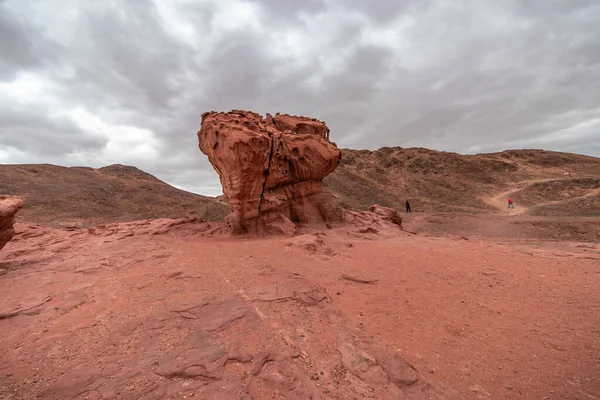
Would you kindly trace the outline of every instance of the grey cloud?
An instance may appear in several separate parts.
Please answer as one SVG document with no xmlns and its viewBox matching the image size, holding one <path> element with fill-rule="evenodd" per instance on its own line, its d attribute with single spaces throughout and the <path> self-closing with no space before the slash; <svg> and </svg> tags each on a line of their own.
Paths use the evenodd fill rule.
<svg viewBox="0 0 600 400">
<path fill-rule="evenodd" d="M 384 48 L 373 46 L 362 46 L 354 49 L 351 56 L 348 59 L 345 68 L 330 76 L 327 76 L 323 90 L 324 97 L 331 100 L 347 102 L 364 102 L 370 99 L 379 89 L 378 84 L 379 78 L 387 73 L 389 68 L 388 64 L 390 55 L 389 50 Z M 349 81 L 348 77 L 353 77 Z"/>
<path fill-rule="evenodd" d="M 221 41 L 217 43 L 215 52 L 207 63 L 207 73 L 210 80 L 210 85 L 208 89 L 208 97 L 210 101 L 210 105 L 217 109 L 227 108 L 237 103 L 242 107 L 251 107 L 253 103 L 263 95 L 265 82 L 270 79 L 272 74 L 273 60 L 269 58 L 269 54 L 265 45 L 261 43 L 259 38 L 240 31 L 228 35 Z"/>
<path fill-rule="evenodd" d="M 116 2 L 72 2 L 80 18 L 71 28 L 70 43 L 56 43 L 46 37 L 39 21 L 28 20 L 26 12 L 15 12 L 21 4 L 33 4 L 31 0 L 22 0 L 0 15 L 0 44 L 4 56 L 0 62 L 0 80 L 10 81 L 21 71 L 34 70 L 54 84 L 55 108 L 44 111 L 44 105 L 25 107 L 1 97 L 0 106 L 17 112 L 0 114 L 0 148 L 18 148 L 42 162 L 59 159 L 74 148 L 86 149 L 96 158 L 105 148 L 107 138 L 85 132 L 70 120 L 53 118 L 57 112 L 81 107 L 110 124 L 136 127 L 150 131 L 161 157 L 115 159 L 107 154 L 89 161 L 132 163 L 177 186 L 203 193 L 217 194 L 219 185 L 215 172 L 198 149 L 196 136 L 202 111 L 244 108 L 263 113 L 283 112 L 308 115 L 326 120 L 338 145 L 371 149 L 386 145 L 423 146 L 460 152 L 495 151 L 510 147 L 545 147 L 600 156 L 600 135 L 593 120 L 600 118 L 600 4 L 595 0 L 470 1 L 450 3 L 442 0 L 406 1 L 313 0 L 309 1 L 238 0 L 255 4 L 251 27 L 242 19 L 236 27 L 231 3 L 216 1 L 168 2 L 181 20 L 181 26 L 169 26 L 154 1 Z M 228 27 L 219 25 L 228 19 Z"/>
<path fill-rule="evenodd" d="M 88 39 L 94 44 L 91 56 L 100 63 L 103 68 L 98 70 L 90 69 L 84 63 L 80 77 L 92 82 L 101 78 L 96 73 L 114 74 L 113 82 L 128 85 L 125 89 L 133 89 L 147 104 L 149 108 L 165 108 L 169 100 L 177 94 L 177 88 L 168 79 L 182 73 L 182 54 L 189 50 L 164 34 L 158 23 L 154 8 L 148 1 L 125 2 L 120 9 L 113 9 L 100 13 L 88 13 L 87 18 Z"/>
<path fill-rule="evenodd" d="M 195 24 L 195 28 L 204 33 L 205 34 L 209 33 L 211 29 L 211 23 L 217 11 L 218 6 L 216 2 L 210 2 L 203 1 L 199 2 L 185 2 L 180 5 L 183 14 L 191 16 Z"/>
<path fill-rule="evenodd" d="M 428 0 L 408 0 L 386 1 L 374 1 L 352 0 L 339 0 L 340 4 L 346 6 L 348 9 L 358 11 L 378 23 L 389 23 L 400 15 L 407 12 L 412 8 L 418 6 L 422 6 L 433 3 Z"/>
<path fill-rule="evenodd" d="M 100 134 L 95 134 L 84 131 L 70 120 L 63 117 L 52 117 L 46 114 L 44 109 L 30 106 L 9 105 L 0 108 L 0 149 L 12 148 L 42 158 L 50 156 L 55 160 L 59 160 L 66 154 L 83 149 L 101 149 L 107 144 L 107 138 Z"/>
<path fill-rule="evenodd" d="M 0 36 L 2 39 L 0 42 L 0 53 L 2 56 L 0 59 L 0 78 L 10 77 L 21 67 L 26 67 L 38 64 L 40 62 L 35 55 L 34 49 L 32 43 L 27 37 L 23 28 L 19 22 L 10 18 L 8 11 L 4 9 L 2 3 L 0 3 Z"/>
<path fill-rule="evenodd" d="M 35 29 L 22 15 L 17 15 L 8 8 L 6 1 L 0 1 L 0 81 L 13 79 L 19 71 L 37 68 L 51 61 L 51 55 L 60 46 L 45 38 L 43 34 Z"/>
<path fill-rule="evenodd" d="M 116 117 L 134 113 L 136 125 L 144 120 L 144 114 L 153 117 L 160 113 L 168 114 L 169 102 L 181 92 L 178 82 L 191 58 L 191 48 L 168 35 L 160 26 L 154 5 L 148 0 L 105 5 L 86 3 L 79 8 L 80 22 L 74 29 L 73 36 L 69 47 L 55 55 L 56 63 L 61 67 L 69 69 L 72 73 L 62 74 L 48 70 L 54 81 L 61 85 L 61 98 L 65 104 L 82 105 L 94 113 L 112 113 Z"/>
<path fill-rule="evenodd" d="M 285 20 L 285 22 L 289 22 L 289 20 L 297 20 L 301 14 L 309 15 L 317 13 L 326 9 L 325 1 L 321 0 L 285 1 L 287 0 L 256 0 L 249 2 L 257 5 L 269 13 L 270 19 L 274 19 L 274 22 L 278 22 L 279 19 Z"/>
</svg>

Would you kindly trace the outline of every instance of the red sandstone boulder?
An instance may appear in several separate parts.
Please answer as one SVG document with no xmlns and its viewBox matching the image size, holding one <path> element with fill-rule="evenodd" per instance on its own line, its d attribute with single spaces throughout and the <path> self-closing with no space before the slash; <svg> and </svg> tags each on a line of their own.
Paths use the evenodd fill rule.
<svg viewBox="0 0 600 400">
<path fill-rule="evenodd" d="M 402 227 L 402 218 L 395 209 L 378 205 L 372 205 L 369 207 L 369 211 L 378 215 L 383 219 L 391 222 L 401 227 Z"/>
<path fill-rule="evenodd" d="M 224 193 L 228 200 L 230 211 L 227 222 L 235 233 L 266 233 L 272 230 L 281 232 L 282 219 L 288 219 L 295 224 L 312 223 L 328 223 L 329 200 L 322 192 L 322 179 L 336 168 L 341 158 L 341 152 L 329 139 L 329 129 L 323 122 L 310 118 L 276 114 L 275 118 L 268 114 L 265 118 L 253 112 L 235 110 L 227 113 L 211 112 L 203 113 L 201 128 L 198 134 L 199 146 L 219 174 Z M 290 230 L 286 223 L 285 233 Z"/>
<path fill-rule="evenodd" d="M 0 195 L 0 250 L 13 238 L 15 232 L 13 227 L 16 213 L 23 207 L 24 201 L 21 197 Z"/>
</svg>

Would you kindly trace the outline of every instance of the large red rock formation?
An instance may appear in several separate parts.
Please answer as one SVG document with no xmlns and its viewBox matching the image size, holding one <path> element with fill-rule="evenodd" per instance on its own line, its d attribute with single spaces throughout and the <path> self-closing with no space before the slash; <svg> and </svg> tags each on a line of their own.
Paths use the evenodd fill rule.
<svg viewBox="0 0 600 400">
<path fill-rule="evenodd" d="M 11 196 L 0 195 L 0 250 L 11 240 L 15 232 L 13 227 L 16 213 L 23 207 L 24 201 L 21 197 Z"/>
<path fill-rule="evenodd" d="M 224 193 L 229 202 L 230 213 L 226 221 L 235 233 L 263 233 L 276 230 L 289 232 L 290 220 L 295 224 L 320 222 L 325 224 L 331 217 L 331 206 L 322 192 L 322 179 L 336 168 L 341 158 L 341 152 L 329 139 L 329 129 L 324 122 L 315 119 L 281 114 L 263 117 L 253 112 L 235 110 L 227 113 L 211 112 L 203 113 L 201 129 L 198 133 L 199 146 L 219 174 Z"/>
</svg>

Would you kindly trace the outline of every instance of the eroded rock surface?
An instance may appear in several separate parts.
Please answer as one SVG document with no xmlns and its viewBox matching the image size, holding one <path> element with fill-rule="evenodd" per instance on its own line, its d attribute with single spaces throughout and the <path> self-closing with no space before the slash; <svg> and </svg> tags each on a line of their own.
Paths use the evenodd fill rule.
<svg viewBox="0 0 600 400">
<path fill-rule="evenodd" d="M 329 129 L 324 122 L 310 118 L 279 114 L 273 117 L 269 113 L 265 118 L 253 112 L 235 110 L 227 113 L 211 112 L 202 114 L 202 125 L 198 134 L 199 146 L 219 174 L 224 193 L 228 200 L 230 211 L 227 221 L 234 233 L 267 233 L 271 231 L 290 234 L 290 225 L 281 221 L 290 220 L 295 224 L 312 223 L 326 223 L 333 218 L 342 216 L 331 212 L 330 199 L 322 193 L 322 179 L 336 168 L 341 158 L 341 151 L 329 139 Z"/>
<path fill-rule="evenodd" d="M 13 225 L 14 225 L 16 213 L 23 207 L 24 201 L 21 197 L 0 195 L 0 250 L 11 240 L 15 233 Z"/>
<path fill-rule="evenodd" d="M 467 398 L 544 398 L 550 387 L 559 399 L 586 398 L 586 393 L 596 393 L 599 380 L 588 373 L 599 358 L 588 346 L 596 340 L 597 316 L 580 312 L 600 305 L 600 294 L 592 290 L 600 256 L 600 244 L 591 243 L 528 241 L 515 244 L 512 251 L 488 241 L 411 235 L 372 212 L 346 212 L 350 225 L 289 238 L 246 240 L 217 237 L 219 225 L 192 218 L 152 220 L 103 225 L 92 229 L 59 229 L 16 223 L 16 235 L 0 254 L 0 267 L 8 271 L 0 277 L 0 399 L 255 399 L 454 399 L 460 396 L 437 381 L 450 384 Z M 537 357 L 510 357 L 498 349 L 498 342 L 520 355 L 535 351 Z M 577 341 L 565 341 L 565 327 L 582 327 Z M 573 383 L 555 379 L 548 384 L 548 376 L 573 376 Z M 540 344 L 539 335 L 527 335 L 534 328 L 549 340 Z M 515 299 L 519 302 L 500 303 L 497 299 Z M 518 306 L 519 320 L 509 311 Z M 549 304 L 540 316 L 539 303 Z M 573 279 L 564 279 L 567 270 Z"/>
<path fill-rule="evenodd" d="M 393 223 L 401 227 L 402 227 L 402 218 L 395 209 L 378 205 L 372 205 L 369 207 L 369 211 L 378 215 L 384 219 Z"/>
</svg>

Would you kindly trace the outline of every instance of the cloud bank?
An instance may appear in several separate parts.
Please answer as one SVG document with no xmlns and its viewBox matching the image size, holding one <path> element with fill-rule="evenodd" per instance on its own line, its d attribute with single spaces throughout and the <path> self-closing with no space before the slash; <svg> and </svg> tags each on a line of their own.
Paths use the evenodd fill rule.
<svg viewBox="0 0 600 400">
<path fill-rule="evenodd" d="M 196 136 L 202 112 L 212 110 L 249 109 L 260 113 L 279 112 L 312 116 L 326 121 L 338 146 L 375 149 L 382 146 L 423 147 L 466 153 L 495 151 L 511 148 L 544 148 L 600 156 L 600 3 L 595 0 L 469 0 L 449 2 L 442 0 L 303 0 L 148 0 L 85 2 L 74 0 L 0 0 L 0 163 L 48 163 L 97 167 L 113 163 L 135 165 L 178 187 L 211 196 L 221 193 L 217 175 L 198 149 Z"/>
</svg>

